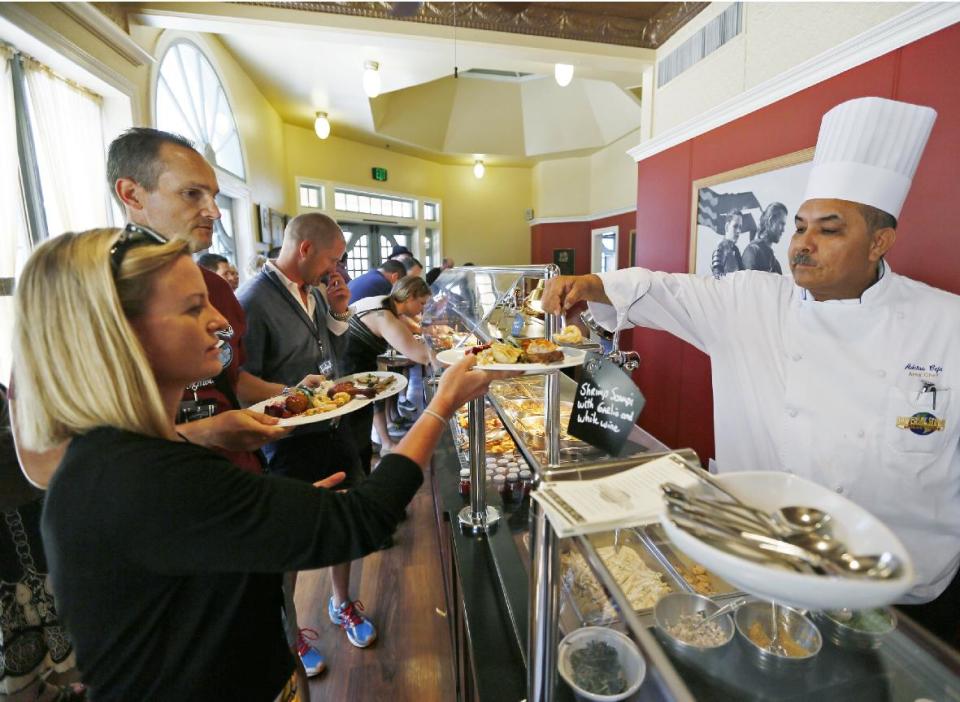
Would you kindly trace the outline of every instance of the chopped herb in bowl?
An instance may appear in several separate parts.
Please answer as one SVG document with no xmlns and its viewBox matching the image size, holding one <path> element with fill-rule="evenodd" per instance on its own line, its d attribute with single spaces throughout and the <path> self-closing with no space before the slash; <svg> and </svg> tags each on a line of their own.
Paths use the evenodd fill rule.
<svg viewBox="0 0 960 702">
<path fill-rule="evenodd" d="M 619 694 L 625 691 L 627 687 L 627 681 L 615 648 L 606 643 L 599 641 L 590 641 L 583 647 L 573 651 L 570 656 L 570 660 L 575 684 L 582 689 L 593 694 L 604 695 L 612 695 Z"/>
</svg>

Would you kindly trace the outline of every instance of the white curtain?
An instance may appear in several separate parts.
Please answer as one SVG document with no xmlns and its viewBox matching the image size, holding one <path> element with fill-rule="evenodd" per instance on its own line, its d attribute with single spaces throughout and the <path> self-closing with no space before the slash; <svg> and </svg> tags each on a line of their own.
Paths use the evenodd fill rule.
<svg viewBox="0 0 960 702">
<path fill-rule="evenodd" d="M 0 211 L 3 215 L 0 225 L 0 278 L 7 279 L 16 277 L 29 254 L 29 243 L 20 185 L 15 114 L 9 52 L 0 46 Z M 13 297 L 0 295 L 0 382 L 6 385 L 9 381 L 12 356 L 11 348 L 14 316 L 13 309 Z"/>
<path fill-rule="evenodd" d="M 100 98 L 65 81 L 32 61 L 24 60 L 24 69 L 49 237 L 68 231 L 78 231 L 110 225 L 109 208 Z"/>
</svg>

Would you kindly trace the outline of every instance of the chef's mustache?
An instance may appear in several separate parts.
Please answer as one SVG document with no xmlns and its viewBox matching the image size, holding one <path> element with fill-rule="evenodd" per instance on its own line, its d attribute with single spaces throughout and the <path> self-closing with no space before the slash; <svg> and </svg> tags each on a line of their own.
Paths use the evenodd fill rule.
<svg viewBox="0 0 960 702">
<path fill-rule="evenodd" d="M 791 266 L 804 265 L 813 265 L 814 261 L 810 255 L 802 252 L 794 255 L 791 259 Z"/>
</svg>

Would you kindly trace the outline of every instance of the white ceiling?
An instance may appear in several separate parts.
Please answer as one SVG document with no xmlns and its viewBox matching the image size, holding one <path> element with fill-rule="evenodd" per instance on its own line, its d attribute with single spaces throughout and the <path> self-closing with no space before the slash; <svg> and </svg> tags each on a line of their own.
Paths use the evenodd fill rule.
<svg viewBox="0 0 960 702">
<path fill-rule="evenodd" d="M 654 51 L 601 44 L 460 29 L 454 45 L 452 28 L 232 4 L 163 3 L 143 5 L 134 20 L 147 25 L 216 34 L 287 122 L 311 128 L 316 110 L 328 112 L 334 134 L 378 144 L 391 143 L 431 157 L 467 162 L 482 156 L 490 163 L 528 163 L 539 158 L 598 149 L 640 127 L 640 104 L 628 89 L 640 85 L 643 71 L 653 65 Z M 369 100 L 361 89 L 364 61 L 379 61 L 383 93 Z M 471 67 L 535 74 L 518 81 L 496 81 L 461 75 Z M 569 86 L 561 89 L 551 77 L 555 61 L 576 65 L 576 76 Z M 460 79 L 453 79 L 454 60 L 461 73 Z"/>
</svg>

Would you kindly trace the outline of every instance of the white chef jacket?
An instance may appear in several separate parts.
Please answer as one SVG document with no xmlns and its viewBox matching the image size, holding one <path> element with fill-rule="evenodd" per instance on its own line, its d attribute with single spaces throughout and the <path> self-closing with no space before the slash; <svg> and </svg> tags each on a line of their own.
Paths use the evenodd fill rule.
<svg viewBox="0 0 960 702">
<path fill-rule="evenodd" d="M 917 584 L 903 602 L 914 603 L 932 600 L 946 588 L 960 564 L 960 397 L 950 397 L 960 391 L 960 297 L 894 273 L 882 262 L 880 279 L 856 300 L 818 302 L 788 277 L 757 271 L 742 271 L 717 279 L 635 268 L 599 274 L 613 306 L 591 303 L 589 308 L 599 323 L 612 330 L 620 313 L 625 323 L 666 330 L 711 356 L 717 465 L 720 471 L 783 470 L 831 488 L 867 509 L 891 528 L 909 550 L 918 572 Z M 923 392 L 925 382 L 937 389 Z"/>
</svg>

